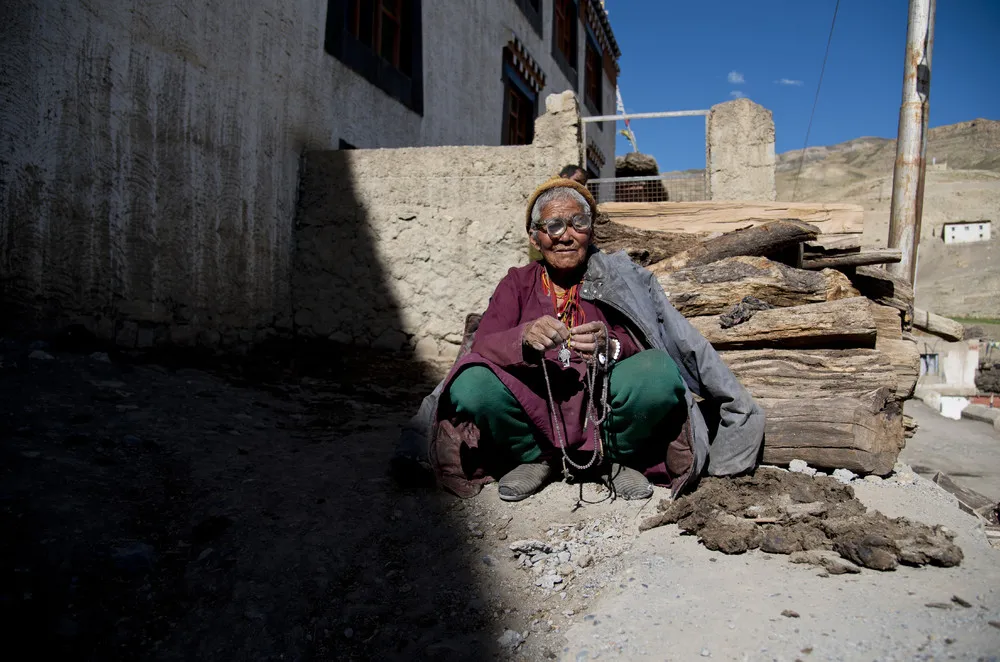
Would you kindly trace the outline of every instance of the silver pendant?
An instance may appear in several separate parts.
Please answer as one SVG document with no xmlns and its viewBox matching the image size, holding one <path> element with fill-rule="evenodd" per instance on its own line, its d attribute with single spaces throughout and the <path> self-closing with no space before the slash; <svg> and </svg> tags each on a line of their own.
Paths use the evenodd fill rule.
<svg viewBox="0 0 1000 662">
<path fill-rule="evenodd" d="M 571 354 L 570 351 L 566 345 L 564 345 L 559 352 L 558 355 L 559 360 L 562 362 L 564 368 L 568 368 L 570 365 Z"/>
</svg>

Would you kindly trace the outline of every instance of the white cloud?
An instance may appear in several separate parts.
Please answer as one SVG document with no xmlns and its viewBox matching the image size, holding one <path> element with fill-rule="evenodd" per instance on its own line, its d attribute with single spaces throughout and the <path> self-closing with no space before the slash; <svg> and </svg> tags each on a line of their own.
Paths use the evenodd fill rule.
<svg viewBox="0 0 1000 662">
<path fill-rule="evenodd" d="M 734 70 L 728 73 L 728 82 L 731 84 L 745 84 L 745 79 L 743 74 Z"/>
<path fill-rule="evenodd" d="M 732 90 L 729 95 L 733 97 L 734 98 L 741 98 L 745 97 L 745 95 L 742 91 L 738 90 Z"/>
<path fill-rule="evenodd" d="M 802 86 L 804 81 L 786 78 L 782 78 L 774 81 L 774 84 L 782 85 L 787 86 Z"/>
</svg>

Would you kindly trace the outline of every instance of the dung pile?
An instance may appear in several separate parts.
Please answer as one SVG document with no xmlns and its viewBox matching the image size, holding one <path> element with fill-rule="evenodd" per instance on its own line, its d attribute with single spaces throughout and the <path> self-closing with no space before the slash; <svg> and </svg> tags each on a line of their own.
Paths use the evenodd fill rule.
<svg viewBox="0 0 1000 662">
<path fill-rule="evenodd" d="M 932 565 L 948 567 L 959 565 L 963 557 L 961 549 L 952 542 L 954 534 L 940 526 L 931 527 L 902 518 L 891 519 L 876 511 L 867 512 L 865 506 L 855 498 L 852 488 L 827 477 L 812 477 L 771 468 L 761 468 L 754 475 L 731 479 L 706 478 L 696 491 L 675 501 L 660 501 L 658 515 L 646 519 L 640 526 L 642 531 L 675 522 L 683 532 L 696 535 L 708 549 L 736 555 L 757 548 L 769 553 L 793 555 L 792 561 L 813 563 L 845 572 L 852 571 L 851 564 L 878 570 L 894 570 L 900 563 L 913 566 Z M 814 550 L 831 551 L 851 563 L 831 563 L 832 554 L 808 553 Z"/>
</svg>

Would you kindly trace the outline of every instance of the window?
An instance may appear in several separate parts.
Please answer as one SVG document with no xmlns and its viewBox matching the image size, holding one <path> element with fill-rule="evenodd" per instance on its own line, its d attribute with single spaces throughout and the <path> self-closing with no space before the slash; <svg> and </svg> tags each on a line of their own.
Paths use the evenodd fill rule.
<svg viewBox="0 0 1000 662">
<path fill-rule="evenodd" d="M 919 375 L 938 376 L 939 374 L 939 355 L 936 353 L 924 353 L 920 355 L 920 366 Z"/>
<path fill-rule="evenodd" d="M 421 17 L 420 0 L 329 0 L 324 49 L 388 94 L 418 114 L 423 114 Z"/>
<path fill-rule="evenodd" d="M 553 56 L 562 71 L 570 81 L 574 92 L 578 86 L 577 63 L 577 29 L 579 22 L 577 4 L 575 0 L 554 0 L 553 41 Z"/>
<path fill-rule="evenodd" d="M 509 47 L 505 47 L 503 52 L 502 77 L 504 85 L 504 103 L 501 145 L 517 145 L 530 144 L 533 139 L 534 122 L 537 112 L 537 94 L 514 66 L 514 57 Z"/>
<path fill-rule="evenodd" d="M 602 55 L 596 43 L 592 38 L 588 38 L 586 43 L 584 84 L 585 90 L 585 102 L 592 115 L 602 115 L 602 109 L 603 87 L 602 82 L 603 76 Z"/>
<path fill-rule="evenodd" d="M 535 32 L 540 36 L 542 35 L 542 15 L 541 0 L 514 0 L 528 20 Z"/>
</svg>

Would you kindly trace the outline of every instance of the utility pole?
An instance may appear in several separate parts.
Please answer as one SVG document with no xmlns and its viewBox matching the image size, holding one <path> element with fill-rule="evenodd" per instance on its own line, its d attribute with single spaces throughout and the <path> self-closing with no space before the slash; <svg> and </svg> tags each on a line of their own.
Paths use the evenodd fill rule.
<svg viewBox="0 0 1000 662">
<path fill-rule="evenodd" d="M 886 265 L 889 272 L 906 280 L 912 284 L 915 280 L 923 201 L 927 126 L 929 114 L 930 77 L 936 0 L 910 0 L 902 97 L 899 120 L 896 157 L 894 169 L 888 243 L 888 247 L 902 249 L 901 263 Z"/>
</svg>

